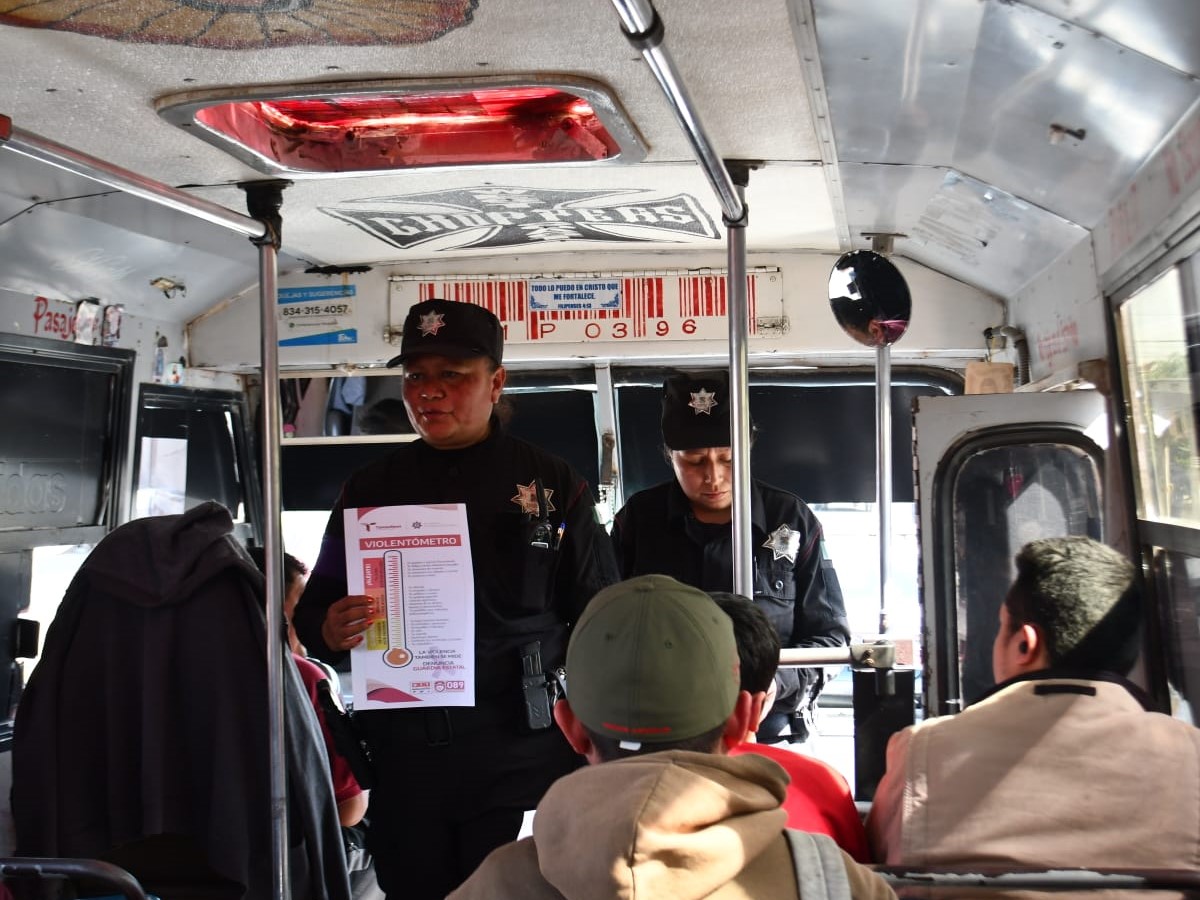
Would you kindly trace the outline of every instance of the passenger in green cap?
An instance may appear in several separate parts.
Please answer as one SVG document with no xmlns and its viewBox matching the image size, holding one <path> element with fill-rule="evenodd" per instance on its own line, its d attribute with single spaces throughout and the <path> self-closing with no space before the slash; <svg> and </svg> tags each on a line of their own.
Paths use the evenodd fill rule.
<svg viewBox="0 0 1200 900">
<path fill-rule="evenodd" d="M 567 650 L 567 698 L 555 704 L 554 718 L 570 744 L 592 764 L 556 781 L 538 806 L 532 837 L 501 847 L 451 896 L 451 900 L 598 900 L 615 897 L 670 900 L 852 897 L 861 900 L 894 900 L 894 893 L 879 876 L 855 862 L 827 836 L 788 831 L 782 804 L 788 779 L 780 765 L 760 755 L 728 756 L 726 750 L 749 730 L 755 705 L 749 692 L 740 689 L 739 658 L 732 621 L 705 592 L 663 575 L 645 575 L 604 588 L 594 596 L 577 623 Z"/>
</svg>

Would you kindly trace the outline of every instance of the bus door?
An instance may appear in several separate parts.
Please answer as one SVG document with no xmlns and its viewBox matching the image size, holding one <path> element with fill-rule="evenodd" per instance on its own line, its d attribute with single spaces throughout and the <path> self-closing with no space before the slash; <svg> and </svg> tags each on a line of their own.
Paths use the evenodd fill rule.
<svg viewBox="0 0 1200 900">
<path fill-rule="evenodd" d="M 1062 392 L 970 395 L 951 397 L 918 397 L 914 403 L 914 454 L 921 556 L 921 598 L 923 610 L 924 704 L 927 715 L 953 714 L 980 697 L 992 687 L 991 653 L 1000 605 L 1015 574 L 1013 557 L 1025 542 L 1043 537 L 1081 535 L 1103 540 L 1103 473 L 1108 431 L 1104 396 L 1095 390 Z"/>
</svg>

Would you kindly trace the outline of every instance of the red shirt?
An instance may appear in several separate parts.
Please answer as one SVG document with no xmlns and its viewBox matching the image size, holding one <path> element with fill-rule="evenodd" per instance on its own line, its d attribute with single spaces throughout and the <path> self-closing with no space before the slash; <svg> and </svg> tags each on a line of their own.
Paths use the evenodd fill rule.
<svg viewBox="0 0 1200 900">
<path fill-rule="evenodd" d="M 326 723 L 324 713 L 319 704 L 317 684 L 327 677 L 324 671 L 306 658 L 293 654 L 293 658 L 314 707 L 324 737 L 330 764 L 335 800 L 339 804 L 362 793 L 362 790 L 353 775 L 346 759 L 338 753 Z"/>
<path fill-rule="evenodd" d="M 847 782 L 841 774 L 823 761 L 779 747 L 749 742 L 737 745 L 729 751 L 732 756 L 750 753 L 766 756 L 779 764 L 791 777 L 782 806 L 787 813 L 787 827 L 797 830 L 828 835 L 860 864 L 871 862 L 864 827 Z"/>
</svg>

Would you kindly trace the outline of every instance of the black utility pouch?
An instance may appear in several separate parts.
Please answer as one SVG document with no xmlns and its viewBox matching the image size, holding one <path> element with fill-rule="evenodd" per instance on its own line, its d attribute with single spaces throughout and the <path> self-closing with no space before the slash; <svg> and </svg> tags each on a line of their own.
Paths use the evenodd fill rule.
<svg viewBox="0 0 1200 900">
<path fill-rule="evenodd" d="M 346 760 L 359 786 L 364 790 L 369 790 L 375 786 L 374 766 L 369 747 L 356 726 L 352 717 L 334 696 L 331 684 L 328 679 L 322 679 L 318 684 L 318 699 L 336 749 Z"/>
<path fill-rule="evenodd" d="M 534 641 L 523 645 L 520 649 L 522 672 L 522 687 L 525 724 L 530 731 L 542 731 L 550 728 L 553 723 L 551 695 L 554 688 L 543 669 L 540 651 L 540 641 Z"/>
</svg>

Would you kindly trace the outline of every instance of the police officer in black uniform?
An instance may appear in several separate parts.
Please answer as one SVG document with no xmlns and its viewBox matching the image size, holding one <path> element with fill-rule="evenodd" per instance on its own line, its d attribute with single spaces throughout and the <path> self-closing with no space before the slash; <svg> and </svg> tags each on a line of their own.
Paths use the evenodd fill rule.
<svg viewBox="0 0 1200 900">
<path fill-rule="evenodd" d="M 699 374 L 680 373 L 667 379 L 663 386 L 662 429 L 664 444 L 677 479 L 636 493 L 615 516 L 612 535 L 622 578 L 660 572 L 707 591 L 732 592 L 732 469 L 728 377 L 724 371 Z M 754 601 L 767 613 L 785 647 L 825 647 L 846 645 L 850 638 L 842 594 L 835 570 L 825 554 L 821 525 L 807 505 L 795 495 L 753 479 L 751 485 L 751 528 L 754 570 Z M 757 732 L 760 742 L 776 742 L 785 725 L 790 725 L 789 741 L 803 741 L 808 733 L 800 709 L 821 686 L 821 672 L 813 669 L 781 668 L 776 675 L 777 699 Z"/>
<path fill-rule="evenodd" d="M 564 663 L 569 628 L 596 591 L 617 579 L 610 543 L 597 519 L 588 484 L 566 462 L 504 432 L 493 411 L 505 384 L 502 328 L 495 315 L 476 305 L 433 299 L 413 305 L 405 321 L 400 355 L 388 364 L 404 366 L 404 404 L 421 440 L 406 444 L 350 476 L 327 525 L 318 559 L 294 617 L 301 641 L 316 656 L 335 663 L 360 642 L 372 618 L 381 614 L 366 596 L 347 596 L 343 508 L 446 502 L 466 504 L 475 590 L 476 706 L 362 711 L 355 715 L 372 752 L 376 782 L 369 801 L 369 843 L 381 887 L 392 898 L 442 898 L 470 874 L 488 852 L 518 835 L 524 810 L 533 809 L 551 782 L 580 763 L 550 719 L 553 670 Z"/>
</svg>

